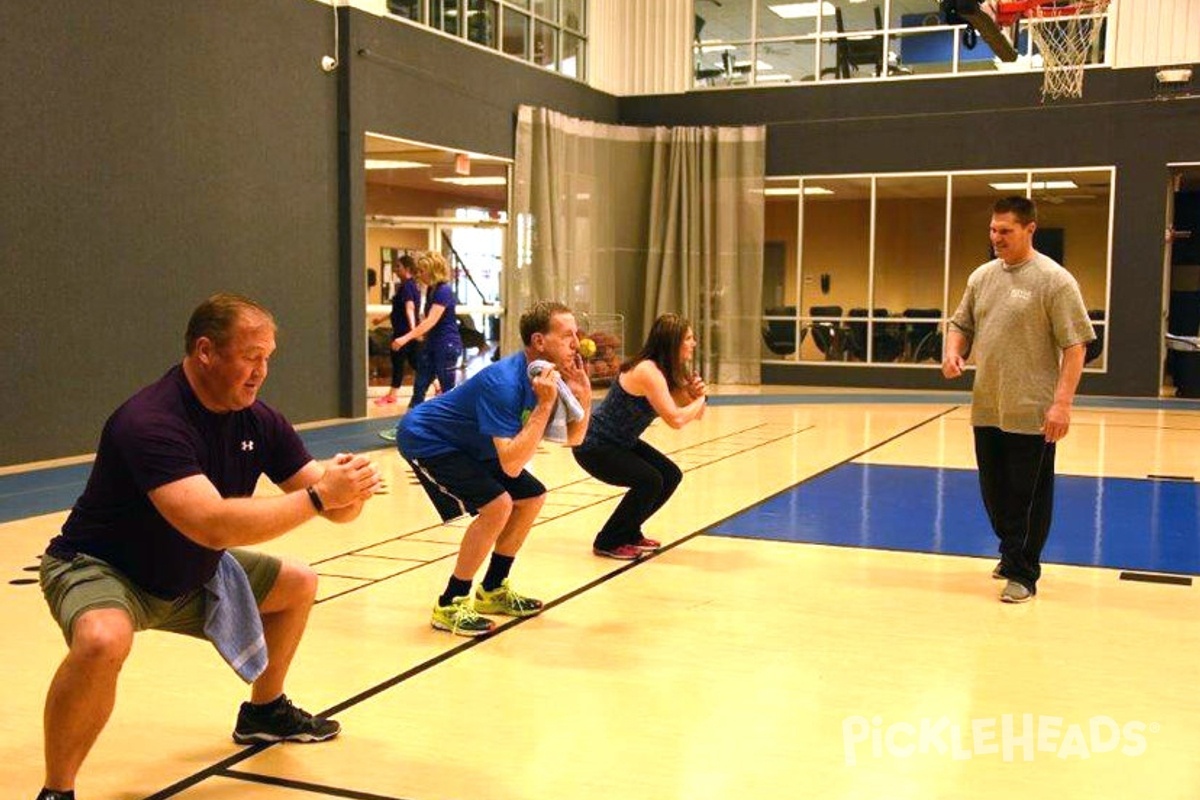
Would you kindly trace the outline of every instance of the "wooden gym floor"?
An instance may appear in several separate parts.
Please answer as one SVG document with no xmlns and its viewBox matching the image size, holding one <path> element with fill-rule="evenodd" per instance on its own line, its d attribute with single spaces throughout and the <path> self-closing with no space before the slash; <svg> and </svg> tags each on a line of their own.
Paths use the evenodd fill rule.
<svg viewBox="0 0 1200 800">
<path fill-rule="evenodd" d="M 386 800 L 669 800 L 673 798 L 1194 798 L 1200 783 L 1200 629 L 1191 577 L 1200 572 L 1197 502 L 1200 412 L 1081 407 L 1059 453 L 1060 497 L 1048 560 L 1037 600 L 1018 607 L 998 603 L 992 533 L 981 526 L 967 411 L 959 395 L 718 398 L 703 420 L 677 432 L 656 423 L 646 435 L 686 470 L 678 495 L 648 524 L 647 534 L 671 543 L 662 553 L 633 564 L 594 558 L 589 544 L 619 493 L 584 476 L 565 449 L 545 444 L 532 467 L 552 492 L 512 576 L 515 586 L 549 602 L 541 617 L 507 624 L 486 640 L 468 641 L 429 628 L 429 608 L 448 576 L 464 520 L 442 526 L 394 450 L 375 452 L 389 485 L 349 527 L 315 521 L 263 549 L 309 561 L 322 574 L 320 596 L 291 676 L 288 694 L 311 711 L 334 710 L 345 731 L 329 744 L 239 748 L 228 738 L 244 688 L 207 643 L 165 634 L 141 633 L 123 673 L 116 709 L 76 787 L 80 800 L 372 798 Z M 32 799 L 42 781 L 41 714 L 46 686 L 65 649 L 28 569 L 66 516 L 61 510 L 0 524 L 3 605 L 5 712 L 0 718 L 0 796 Z"/>
</svg>

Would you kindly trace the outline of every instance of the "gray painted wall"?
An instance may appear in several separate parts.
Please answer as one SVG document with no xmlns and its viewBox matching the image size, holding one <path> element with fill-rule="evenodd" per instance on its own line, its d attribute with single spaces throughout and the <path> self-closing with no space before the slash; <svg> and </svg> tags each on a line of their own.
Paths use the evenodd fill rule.
<svg viewBox="0 0 1200 800">
<path fill-rule="evenodd" d="M 299 420 L 333 416 L 338 408 L 330 383 L 338 364 L 340 347 L 334 303 L 337 281 L 335 82 L 315 65 L 329 45 L 329 18 L 320 5 L 277 0 L 194 3 L 125 0 L 116 3 L 0 4 L 0 143 L 0 278 L 4 400 L 0 407 L 0 464 L 92 452 L 106 416 L 137 388 L 157 378 L 182 355 L 184 327 L 194 305 L 216 290 L 232 290 L 254 296 L 276 311 L 281 327 L 278 353 L 263 397 Z"/>
<path fill-rule="evenodd" d="M 297 422 L 361 413 L 365 399 L 365 363 L 361 149 L 366 130 L 500 155 L 512 155 L 516 103 L 539 103 L 597 119 L 616 119 L 616 99 L 579 84 L 402 24 L 342 9 L 343 67 L 331 76 L 319 70 L 319 58 L 333 49 L 329 6 L 292 0 L 181 2 L 174 0 L 111 0 L 39 6 L 35 13 L 19 2 L 0 5 L 0 275 L 3 402 L 0 406 L 0 466 L 93 452 L 104 420 L 118 404 L 180 359 L 186 318 L 198 302 L 218 289 L 243 292 L 272 307 L 280 324 L 279 347 L 262 397 Z M 357 55 L 366 48 L 383 60 Z"/>
</svg>

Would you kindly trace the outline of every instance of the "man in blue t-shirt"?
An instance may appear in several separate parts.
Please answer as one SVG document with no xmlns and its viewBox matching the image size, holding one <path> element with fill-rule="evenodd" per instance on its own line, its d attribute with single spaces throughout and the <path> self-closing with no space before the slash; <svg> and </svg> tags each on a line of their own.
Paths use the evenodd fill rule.
<svg viewBox="0 0 1200 800">
<path fill-rule="evenodd" d="M 87 486 L 41 560 L 40 577 L 45 598 L 70 647 L 51 684 L 45 708 L 46 783 L 38 800 L 71 800 L 78 770 L 113 710 L 118 675 L 138 630 L 157 629 L 209 638 L 245 680 L 253 681 L 250 702 L 242 703 L 233 736 L 236 742 L 323 741 L 337 736 L 341 725 L 296 708 L 283 692 L 284 681 L 315 597 L 317 576 L 309 567 L 238 548 L 274 539 L 319 514 L 336 523 L 354 520 L 380 481 L 375 466 L 364 457 L 341 453 L 326 465 L 314 461 L 285 417 L 256 399 L 275 348 L 275 322 L 270 312 L 250 299 L 219 293 L 198 306 L 188 323 L 185 359 L 153 384 L 141 390 L 114 412 L 104 427 Z M 259 476 L 264 474 L 284 491 L 275 497 L 252 497 Z M 246 668 L 247 652 L 257 654 L 254 666 Z M 239 651 L 248 628 L 252 634 L 245 650 Z"/>
<path fill-rule="evenodd" d="M 508 576 L 514 560 L 545 500 L 545 487 L 525 469 L 558 406 L 560 377 L 584 409 L 584 418 L 567 424 L 567 445 L 574 446 L 583 440 L 590 416 L 591 388 L 578 351 L 578 328 L 570 308 L 557 302 L 538 302 L 521 316 L 519 325 L 524 349 L 489 366 L 459 387 L 409 411 L 398 424 L 397 445 L 445 522 L 467 513 L 476 517 L 466 529 L 453 574 L 432 612 L 432 627 L 470 637 L 492 632 L 495 623 L 480 614 L 497 614 L 521 617 L 539 614 L 543 602 L 522 596 L 509 586 Z M 480 587 L 471 601 L 472 579 L 491 550 L 492 557 Z M 531 378 L 528 365 L 535 360 L 547 361 L 554 366 Z"/>
</svg>

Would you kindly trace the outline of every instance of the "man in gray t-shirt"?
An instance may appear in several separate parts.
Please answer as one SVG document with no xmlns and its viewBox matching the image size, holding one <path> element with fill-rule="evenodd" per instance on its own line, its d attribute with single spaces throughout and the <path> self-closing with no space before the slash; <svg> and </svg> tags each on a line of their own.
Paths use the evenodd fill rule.
<svg viewBox="0 0 1200 800">
<path fill-rule="evenodd" d="M 963 374 L 967 353 L 974 351 L 976 364 L 972 409 L 976 456 L 984 505 L 1000 544 L 1000 561 L 992 576 L 1008 580 L 1000 600 L 1019 604 L 1033 598 L 1040 575 L 1040 557 L 1052 520 L 1055 443 L 1068 433 L 1071 408 L 1084 363 L 1086 344 L 1095 338 L 1077 282 L 1062 266 L 1032 248 L 1037 212 L 1032 199 L 1007 196 L 994 205 L 989 235 L 997 257 L 973 271 L 960 305 L 949 322 L 942 374 L 951 379 Z"/>
</svg>

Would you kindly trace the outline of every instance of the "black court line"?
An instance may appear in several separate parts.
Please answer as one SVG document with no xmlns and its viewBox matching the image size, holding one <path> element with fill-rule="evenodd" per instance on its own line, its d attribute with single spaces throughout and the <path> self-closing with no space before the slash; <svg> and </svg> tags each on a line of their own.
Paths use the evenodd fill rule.
<svg viewBox="0 0 1200 800">
<path fill-rule="evenodd" d="M 394 536 L 369 544 L 361 546 L 311 562 L 309 566 L 316 566 L 345 556 L 363 554 L 361 551 L 399 540 L 442 527 L 447 523 L 439 522 L 418 529 Z M 699 444 L 689 446 L 695 447 L 732 436 L 737 435 L 763 427 L 767 423 L 761 423 L 732 433 L 723 435 Z M 595 479 L 589 477 L 576 480 L 548 490 L 548 493 L 572 486 L 576 486 Z M 615 496 L 621 492 L 615 492 L 603 496 L 604 500 Z M 686 447 L 669 453 L 673 454 L 688 449 Z M 597 494 L 592 496 L 602 497 Z"/>
<path fill-rule="evenodd" d="M 366 577 L 362 576 L 333 573 L 326 573 L 322 572 L 317 574 L 321 577 L 361 581 L 370 581 L 377 580 L 377 578 Z"/>
<path fill-rule="evenodd" d="M 403 798 L 345 789 L 307 782 L 236 770 L 227 769 L 219 772 L 213 777 L 222 777 L 298 790 L 331 797 L 348 798 L 352 800 L 407 800 Z"/>
<path fill-rule="evenodd" d="M 314 605 L 325 603 L 349 594 L 369 588 L 381 582 L 457 556 L 459 550 L 455 549 L 443 555 L 424 561 L 415 563 L 413 568 L 375 579 L 355 579 L 364 581 L 361 585 L 346 588 L 315 601 Z M 622 489 L 605 495 L 589 495 L 597 498 L 595 502 L 572 506 L 562 506 L 570 509 L 554 516 L 540 517 L 534 522 L 532 528 L 595 506 L 619 496 L 626 490 Z M 752 446 L 723 457 L 710 460 L 681 470 L 685 473 L 719 462 L 736 455 L 756 449 L 764 444 L 772 443 L 813 429 L 814 425 L 792 430 L 772 439 L 765 440 Z M 364 550 L 399 541 L 428 541 L 411 537 L 418 533 L 423 533 L 442 527 L 448 523 L 440 523 L 379 542 L 363 546 Z M 328 563 L 336 559 L 352 555 L 369 555 L 358 551 L 352 551 L 314 562 L 312 566 Z M 593 479 L 589 477 L 563 485 L 568 486 Z M 676 451 L 670 451 L 671 455 L 690 449 L 686 447 Z M 741 433 L 736 432 L 717 438 L 725 438 Z M 750 427 L 745 431 L 761 427 L 766 423 Z M 561 488 L 548 490 L 548 494 Z M 449 544 L 444 542 L 433 542 L 437 544 Z"/>
<path fill-rule="evenodd" d="M 1135 571 L 1122 571 L 1119 575 L 1120 580 L 1184 586 L 1191 586 L 1193 582 L 1192 578 L 1183 576 L 1137 572 Z"/>
<path fill-rule="evenodd" d="M 510 619 L 500 624 L 491 634 L 472 638 L 445 651 L 438 655 L 325 710 L 318 712 L 318 716 L 331 717 L 438 665 L 536 617 Z M 254 756 L 277 743 L 268 743 L 250 746 L 240 752 L 148 796 L 143 800 L 166 800 L 211 777 L 222 776 L 252 780 L 251 776 L 262 779 L 258 782 L 284 786 L 294 786 L 277 778 L 246 772 L 230 770 L 234 766 Z M 759 500 L 709 526 L 705 527 L 638 559 L 624 563 L 594 580 L 544 604 L 543 613 L 632 569 L 702 534 L 763 500 Z M 348 790 L 337 790 L 344 793 L 333 795 L 366 800 L 404 800 L 390 797 L 352 792 Z M 815 425 L 799 429 L 793 429 L 778 437 L 766 440 L 743 451 L 748 452 L 764 445 L 811 430 Z M 315 605 L 376 584 L 381 580 L 375 580 L 314 602 Z M 434 525 L 372 545 L 368 547 L 402 539 L 415 533 L 423 532 L 442 526 Z M 454 551 L 441 558 L 415 565 L 413 569 L 419 569 L 458 554 Z M 928 420 L 880 443 L 878 447 L 932 420 Z M 584 506 L 577 510 L 590 507 L 611 498 L 606 497 L 596 503 Z M 851 458 L 857 458 L 874 448 L 869 448 Z M 355 553 L 349 552 L 323 561 Z M 745 430 L 762 427 L 764 423 Z"/>
<path fill-rule="evenodd" d="M 1150 480 L 1168 481 L 1183 482 L 1195 482 L 1194 476 L 1180 476 L 1153 474 L 1149 474 L 1145 477 Z"/>
<path fill-rule="evenodd" d="M 423 528 L 360 547 L 356 549 L 312 562 L 313 567 L 351 555 L 368 555 L 360 551 L 403 540 L 422 541 L 414 535 L 444 527 L 447 523 L 438 523 Z M 561 506 L 570 509 L 556 515 L 539 517 L 534 523 L 533 528 L 595 506 L 623 494 L 626 489 L 620 488 L 605 495 L 594 494 L 588 495 L 597 498 L 594 502 L 581 505 Z M 683 470 L 685 473 L 721 461 L 738 454 L 748 452 L 764 444 L 776 441 L 811 430 L 813 425 L 798 429 L 789 429 L 787 433 L 723 457 L 710 460 Z M 368 588 L 382 581 L 413 571 L 409 569 L 386 577 L 371 580 L 361 585 L 347 588 L 316 601 L 319 604 Z M 669 451 L 670 456 L 711 442 L 735 436 L 764 427 L 766 423 L 759 424 L 673 451 Z M 417 564 L 414 569 L 441 562 L 457 555 L 457 548 L 445 554 Z M 548 490 L 548 495 L 565 487 L 573 486 L 594 479 L 589 476 Z"/>
<path fill-rule="evenodd" d="M 908 434 L 954 411 L 958 407 L 951 407 L 839 462 L 767 497 L 754 502 L 641 558 L 624 563 L 596 579 L 544 604 L 542 613 L 567 601 L 704 534 L 750 508 L 767 501 Z M 438 665 L 536 617 L 508 619 L 488 635 L 472 638 L 440 654 L 319 713 L 320 717 L 331 717 Z M 262 744 L 248 747 L 243 751 L 149 796 L 144 800 L 165 800 L 213 776 L 240 777 L 250 780 L 250 776 L 261 778 L 260 782 L 283 786 L 293 785 L 278 778 L 239 771 L 233 774 L 230 768 L 275 744 Z M 816 426 L 808 426 L 765 441 L 743 451 L 747 453 L 761 446 L 811 430 Z M 374 800 L 401 800 L 396 798 L 344 791 L 336 796 Z M 357 591 L 361 586 L 347 591 Z"/>
<path fill-rule="evenodd" d="M 394 556 L 366 553 L 356 553 L 351 555 L 339 556 L 336 558 L 346 558 L 351 557 L 381 559 L 379 560 L 400 561 L 408 562 L 417 561 L 421 559 L 408 559 Z M 432 540 L 409 539 L 409 541 L 431 542 Z M 332 559 L 326 559 L 320 563 L 327 563 Z M 433 542 L 443 544 L 445 543 Z"/>
</svg>

